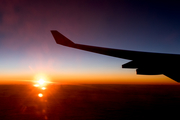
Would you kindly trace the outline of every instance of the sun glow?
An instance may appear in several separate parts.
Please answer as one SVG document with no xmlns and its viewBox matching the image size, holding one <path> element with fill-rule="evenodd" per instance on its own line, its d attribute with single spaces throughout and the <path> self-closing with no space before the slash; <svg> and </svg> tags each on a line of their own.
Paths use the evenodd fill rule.
<svg viewBox="0 0 180 120">
<path fill-rule="evenodd" d="M 46 89 L 45 86 L 47 86 L 48 82 L 41 78 L 42 79 L 40 79 L 37 81 L 34 82 L 36 83 L 32 86 L 37 87 L 41 87 L 41 89 L 45 90 Z"/>
<path fill-rule="evenodd" d="M 39 87 L 39 84 L 34 84 L 34 87 Z"/>
<path fill-rule="evenodd" d="M 51 83 L 48 78 L 45 74 L 37 74 L 34 79 L 35 79 L 34 83 L 34 87 L 38 87 L 43 90 L 47 89 L 44 87 L 46 86 L 50 83 Z"/>
<path fill-rule="evenodd" d="M 41 79 L 38 80 L 40 81 L 36 81 L 41 85 L 44 85 L 46 81 L 45 80 L 41 78 Z"/>
</svg>

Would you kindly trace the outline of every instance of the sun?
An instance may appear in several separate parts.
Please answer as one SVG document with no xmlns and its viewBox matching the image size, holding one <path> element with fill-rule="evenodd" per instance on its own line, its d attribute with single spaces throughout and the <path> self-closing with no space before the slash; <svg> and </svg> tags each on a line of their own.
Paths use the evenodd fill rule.
<svg viewBox="0 0 180 120">
<path fill-rule="evenodd" d="M 51 84 L 53 82 L 50 82 L 48 77 L 46 76 L 48 75 L 42 74 L 38 74 L 35 76 L 35 80 L 33 81 L 34 83 L 34 85 L 32 86 L 36 87 L 41 88 L 39 89 L 45 90 L 47 85 Z"/>
<path fill-rule="evenodd" d="M 40 85 L 44 85 L 46 81 L 45 80 L 41 78 L 42 79 L 40 79 L 37 81 Z"/>
</svg>

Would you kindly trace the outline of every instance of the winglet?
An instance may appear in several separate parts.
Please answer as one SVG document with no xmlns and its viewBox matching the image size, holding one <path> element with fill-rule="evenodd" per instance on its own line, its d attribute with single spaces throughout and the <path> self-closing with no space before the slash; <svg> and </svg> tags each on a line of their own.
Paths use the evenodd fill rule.
<svg viewBox="0 0 180 120">
<path fill-rule="evenodd" d="M 72 47 L 76 44 L 74 43 L 63 35 L 56 30 L 51 30 L 51 32 L 57 44 L 60 44 L 66 46 Z"/>
</svg>

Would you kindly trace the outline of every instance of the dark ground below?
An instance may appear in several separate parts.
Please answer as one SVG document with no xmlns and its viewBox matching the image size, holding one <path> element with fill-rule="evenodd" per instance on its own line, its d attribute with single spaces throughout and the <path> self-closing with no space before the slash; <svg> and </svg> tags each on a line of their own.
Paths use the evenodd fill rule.
<svg viewBox="0 0 180 120">
<path fill-rule="evenodd" d="M 180 86 L 176 85 L 51 85 L 46 87 L 48 88 L 44 91 L 34 87 L 31 85 L 0 85 L 0 119 L 5 120 L 117 120 L 121 119 L 125 120 L 136 119 L 175 119 L 179 118 L 180 106 Z M 44 96 L 40 98 L 37 93 L 42 93 Z"/>
</svg>

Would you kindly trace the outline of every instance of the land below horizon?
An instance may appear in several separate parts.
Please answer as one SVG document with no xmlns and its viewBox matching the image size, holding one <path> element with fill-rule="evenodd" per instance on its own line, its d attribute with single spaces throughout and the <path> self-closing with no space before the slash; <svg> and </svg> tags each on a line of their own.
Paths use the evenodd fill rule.
<svg viewBox="0 0 180 120">
<path fill-rule="evenodd" d="M 178 109 L 180 106 L 180 87 L 177 85 L 108 85 L 106 84 L 102 85 L 98 84 L 80 85 L 52 85 L 46 86 L 47 90 L 42 90 L 33 86 L 32 83 L 28 85 L 0 85 L 0 118 L 5 120 L 14 119 L 21 119 L 25 120 L 30 119 L 44 120 L 49 119 L 61 119 L 65 120 L 72 119 L 77 120 L 84 119 L 88 120 L 92 119 L 96 120 L 103 119 L 101 120 L 120 119 L 151 119 L 155 118 L 160 119 L 169 118 L 173 119 L 178 117 L 179 113 Z M 38 97 L 39 93 L 43 93 L 43 97 Z"/>
</svg>

